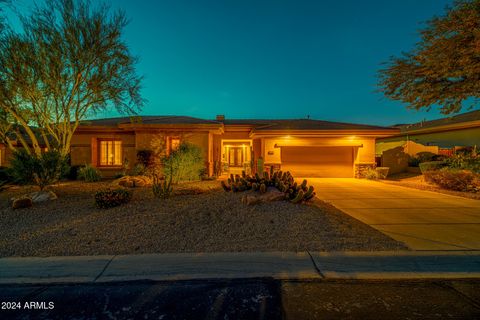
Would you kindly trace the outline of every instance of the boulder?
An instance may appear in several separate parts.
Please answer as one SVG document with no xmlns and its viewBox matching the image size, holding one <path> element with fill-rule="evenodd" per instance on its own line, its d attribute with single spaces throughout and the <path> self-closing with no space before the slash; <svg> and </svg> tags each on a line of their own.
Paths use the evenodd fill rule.
<svg viewBox="0 0 480 320">
<path fill-rule="evenodd" d="M 149 177 L 145 176 L 124 176 L 112 182 L 113 184 L 125 187 L 133 188 L 136 187 L 148 187 L 152 185 L 152 181 Z"/>
<path fill-rule="evenodd" d="M 275 188 L 268 188 L 266 193 L 260 193 L 254 192 L 250 194 L 246 194 L 242 199 L 242 202 L 246 204 L 247 205 L 254 205 L 263 202 L 270 202 L 284 200 L 286 195 Z"/>
<path fill-rule="evenodd" d="M 34 192 L 30 194 L 27 195 L 27 197 L 31 199 L 33 203 L 37 203 L 44 202 L 52 200 L 56 200 L 58 198 L 56 194 L 52 191 L 37 191 L 39 192 Z"/>
<path fill-rule="evenodd" d="M 14 200 L 12 204 L 12 208 L 15 209 L 25 208 L 32 207 L 33 205 L 32 199 L 25 197 L 21 197 L 23 198 L 18 198 Z"/>
</svg>

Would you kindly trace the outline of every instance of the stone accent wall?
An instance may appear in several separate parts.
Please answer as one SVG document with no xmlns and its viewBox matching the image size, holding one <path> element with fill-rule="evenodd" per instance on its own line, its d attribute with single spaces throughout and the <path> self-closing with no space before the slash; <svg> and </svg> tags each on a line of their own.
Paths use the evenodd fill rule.
<svg viewBox="0 0 480 320">
<path fill-rule="evenodd" d="M 375 169 L 376 167 L 376 163 L 358 163 L 356 164 L 355 165 L 355 178 L 364 178 L 366 173 L 368 169 Z"/>
</svg>

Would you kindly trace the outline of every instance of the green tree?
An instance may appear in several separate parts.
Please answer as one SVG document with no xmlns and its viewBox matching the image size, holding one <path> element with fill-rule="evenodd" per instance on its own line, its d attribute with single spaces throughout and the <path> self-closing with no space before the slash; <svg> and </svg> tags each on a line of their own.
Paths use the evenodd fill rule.
<svg viewBox="0 0 480 320">
<path fill-rule="evenodd" d="M 40 145 L 44 144 L 50 149 L 56 149 L 65 157 L 70 151 L 70 145 L 73 134 L 81 121 L 97 112 L 112 108 L 122 113 L 133 113 L 144 104 L 140 94 L 141 78 L 136 74 L 135 67 L 137 60 L 130 52 L 122 37 L 127 20 L 123 11 L 112 12 L 106 5 L 92 7 L 89 0 L 47 0 L 43 6 L 36 5 L 31 13 L 21 17 L 23 32 L 4 31 L 0 39 L 0 137 L 12 148 L 11 139 L 17 139 L 32 154 L 41 155 Z M 23 141 L 23 136 L 27 136 L 29 141 Z"/>
<path fill-rule="evenodd" d="M 404 53 L 399 57 L 392 57 L 386 65 L 379 73 L 379 89 L 389 98 L 406 103 L 409 108 L 418 110 L 423 109 L 429 110 L 433 107 L 438 105 L 442 113 L 446 114 L 458 112 L 468 103 L 473 102 L 468 107 L 473 107 L 477 105 L 480 94 L 480 0 L 456 0 L 452 7 L 447 7 L 444 16 L 435 17 L 429 21 L 424 29 L 420 31 L 421 40 L 411 52 Z"/>
</svg>

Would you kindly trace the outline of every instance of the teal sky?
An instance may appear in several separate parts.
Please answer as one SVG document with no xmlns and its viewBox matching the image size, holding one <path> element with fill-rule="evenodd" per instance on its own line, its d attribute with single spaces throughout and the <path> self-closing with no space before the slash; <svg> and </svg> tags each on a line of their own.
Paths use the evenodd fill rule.
<svg viewBox="0 0 480 320">
<path fill-rule="evenodd" d="M 110 0 L 111 6 L 125 10 L 131 22 L 126 30 L 125 38 L 133 53 L 141 58 L 137 71 L 145 77 L 143 95 L 148 101 L 141 114 L 155 115 L 172 114 L 214 118 L 216 114 L 225 114 L 227 118 L 303 118 L 308 115 L 318 119 L 386 125 L 438 118 L 440 114 L 436 110 L 428 113 L 408 110 L 400 103 L 391 101 L 376 92 L 376 72 L 389 57 L 411 49 L 419 39 L 417 31 L 425 20 L 442 13 L 445 5 L 451 2 L 446 0 L 403 0 L 399 1 L 371 0 L 302 1 L 262 0 L 206 0 L 202 1 L 190 0 Z M 28 10 L 32 0 L 15 0 L 20 11 Z M 114 115 L 110 113 L 99 116 Z"/>
</svg>

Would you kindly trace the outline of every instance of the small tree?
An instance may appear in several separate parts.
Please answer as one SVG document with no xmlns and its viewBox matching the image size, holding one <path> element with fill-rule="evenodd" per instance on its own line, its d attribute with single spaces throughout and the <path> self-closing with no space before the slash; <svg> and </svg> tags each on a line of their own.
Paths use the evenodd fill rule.
<svg viewBox="0 0 480 320">
<path fill-rule="evenodd" d="M 479 57 L 480 11 L 480 0 L 455 0 L 453 7 L 447 7 L 446 12 L 443 16 L 435 17 L 428 22 L 426 28 L 420 31 L 421 40 L 411 52 L 405 53 L 400 57 L 392 57 L 385 68 L 379 72 L 379 83 L 380 91 L 390 98 L 407 104 L 409 108 L 418 110 L 423 109 L 429 110 L 435 105 L 439 105 L 442 113 L 447 114 L 461 111 L 464 101 L 473 99 L 472 107 L 477 104 L 477 100 L 480 96 L 480 61 Z"/>
<path fill-rule="evenodd" d="M 173 151 L 168 156 L 164 158 L 164 168 L 168 168 L 168 170 L 164 170 L 164 175 L 168 178 L 173 175 L 173 182 L 177 183 L 180 181 L 184 181 L 199 180 L 201 173 L 205 166 L 202 151 L 198 146 L 184 142 L 180 144 L 177 150 Z"/>
<path fill-rule="evenodd" d="M 121 37 L 127 21 L 123 12 L 110 13 L 109 7 L 103 6 L 92 8 L 88 0 L 46 0 L 45 6 L 36 6 L 31 14 L 21 17 L 24 32 L 18 33 L 11 30 L 2 33 L 0 38 L 0 138 L 13 148 L 12 139 L 18 140 L 29 153 L 41 154 L 41 144 L 46 145 L 49 149 L 57 149 L 64 156 L 70 152 L 70 145 L 73 134 L 83 119 L 112 106 L 119 112 L 132 113 L 144 103 L 140 95 L 141 77 L 137 76 L 134 68 L 137 59 L 132 56 L 127 46 Z M 28 143 L 22 138 L 26 135 L 30 141 Z"/>
</svg>

